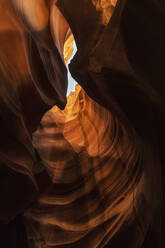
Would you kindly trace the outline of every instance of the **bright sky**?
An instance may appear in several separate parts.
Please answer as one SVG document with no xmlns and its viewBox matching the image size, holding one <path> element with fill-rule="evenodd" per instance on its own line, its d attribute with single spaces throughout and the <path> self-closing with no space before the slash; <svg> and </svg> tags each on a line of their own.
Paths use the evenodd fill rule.
<svg viewBox="0 0 165 248">
<path fill-rule="evenodd" d="M 75 54 L 77 50 L 76 44 L 74 40 L 73 46 L 74 50 L 74 51 L 66 66 L 67 66 L 68 72 L 68 84 L 67 97 L 69 95 L 71 91 L 75 91 L 75 86 L 77 82 L 73 79 L 71 75 L 69 70 L 68 65 Z"/>
</svg>

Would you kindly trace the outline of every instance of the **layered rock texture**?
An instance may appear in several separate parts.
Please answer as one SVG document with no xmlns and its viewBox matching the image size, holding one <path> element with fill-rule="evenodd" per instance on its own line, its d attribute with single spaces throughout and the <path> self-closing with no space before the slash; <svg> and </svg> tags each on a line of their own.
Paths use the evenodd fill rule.
<svg viewBox="0 0 165 248">
<path fill-rule="evenodd" d="M 0 111 L 1 115 L 0 130 L 0 195 L 1 199 L 0 210 L 0 247 L 15 248 L 119 248 L 123 247 L 132 248 L 164 247 L 165 218 L 164 214 L 165 198 L 164 170 L 165 164 L 164 156 L 165 138 L 164 127 L 165 123 L 164 80 L 165 48 L 165 9 L 163 1 L 147 0 L 140 1 L 134 0 L 103 1 L 87 0 L 61 0 L 55 1 L 35 0 L 0 0 Z M 69 66 L 71 72 L 78 84 L 75 92 L 66 97 L 67 85 L 67 70 L 65 64 L 72 52 L 73 35 L 77 46 L 77 52 Z"/>
<path fill-rule="evenodd" d="M 140 151 L 138 141 L 131 133 L 121 125 L 117 119 L 113 117 L 109 111 L 95 102 L 77 84 L 76 91 L 69 96 L 65 110 L 61 111 L 56 107 L 52 108 L 43 118 L 38 129 L 33 136 L 33 145 L 39 153 L 41 160 L 49 175 L 50 179 L 47 181 L 46 186 L 40 195 L 34 206 L 27 211 L 24 215 L 25 224 L 29 241 L 29 247 L 47 247 L 51 246 L 56 247 L 104 247 L 109 243 L 114 242 L 114 247 L 116 247 L 115 241 L 112 241 L 114 237 L 121 229 L 128 228 L 127 223 L 131 225 L 132 233 L 136 233 L 136 240 L 129 238 L 130 232 L 119 242 L 127 242 L 127 247 L 138 246 L 143 242 L 143 235 L 147 231 L 151 216 L 146 211 L 145 173 L 143 172 L 140 164 L 137 166 Z M 139 225 L 142 225 L 143 233 L 141 233 Z"/>
</svg>

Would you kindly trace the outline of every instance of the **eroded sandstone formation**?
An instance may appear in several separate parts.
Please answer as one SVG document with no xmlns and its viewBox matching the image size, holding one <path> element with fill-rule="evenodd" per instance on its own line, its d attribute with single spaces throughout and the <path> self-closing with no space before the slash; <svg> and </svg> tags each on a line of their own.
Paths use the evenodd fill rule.
<svg viewBox="0 0 165 248">
<path fill-rule="evenodd" d="M 26 247 L 31 248 L 59 247 L 64 248 L 95 248 L 120 248 L 124 245 L 128 248 L 164 247 L 165 218 L 164 213 L 164 129 L 165 119 L 164 91 L 165 37 L 164 28 L 165 22 L 164 5 L 161 1 L 149 0 L 98 1 L 90 0 L 61 0 L 55 1 L 33 0 L 1 0 L 0 17 L 0 110 L 1 114 L 0 169 L 1 182 L 0 193 L 1 198 L 0 211 L 0 246 L 12 248 Z M 72 75 L 82 87 L 77 86 L 76 91 L 66 98 L 67 80 L 66 59 L 63 55 L 64 43 L 73 32 L 78 50 L 70 65 Z M 73 50 L 69 47 L 68 54 Z"/>
<path fill-rule="evenodd" d="M 140 151 L 138 142 L 135 137 L 121 126 L 117 119 L 114 118 L 109 111 L 92 100 L 79 85 L 76 85 L 76 91 L 70 94 L 65 110 L 60 110 L 56 107 L 52 108 L 43 118 L 38 129 L 33 136 L 33 145 L 39 153 L 42 162 L 50 177 L 50 180 L 33 207 L 26 211 L 24 215 L 27 232 L 29 247 L 43 247 L 41 245 L 57 247 L 103 247 L 114 242 L 114 248 L 117 244 L 113 240 L 114 236 L 129 222 L 132 228 L 132 232 L 137 234 L 136 240 L 129 238 L 130 232 L 126 234 L 124 239 L 121 238 L 120 242 L 126 242 L 128 247 L 139 247 L 143 241 L 143 236 L 139 229 L 138 224 L 132 224 L 139 220 L 143 227 L 143 234 L 147 232 L 151 216 L 146 214 L 145 203 L 146 196 L 145 179 L 146 175 L 137 164 Z"/>
</svg>

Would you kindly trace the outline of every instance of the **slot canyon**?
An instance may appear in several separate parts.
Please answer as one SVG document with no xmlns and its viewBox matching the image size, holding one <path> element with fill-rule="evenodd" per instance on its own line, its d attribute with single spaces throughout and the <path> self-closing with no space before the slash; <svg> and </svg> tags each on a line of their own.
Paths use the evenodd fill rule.
<svg viewBox="0 0 165 248">
<path fill-rule="evenodd" d="M 0 0 L 0 165 L 0 247 L 5 248 L 153 248 L 165 248 L 165 151 L 165 30 L 165 3 L 161 0 L 4 0 Z M 67 86 L 71 78 L 73 85 Z"/>
</svg>

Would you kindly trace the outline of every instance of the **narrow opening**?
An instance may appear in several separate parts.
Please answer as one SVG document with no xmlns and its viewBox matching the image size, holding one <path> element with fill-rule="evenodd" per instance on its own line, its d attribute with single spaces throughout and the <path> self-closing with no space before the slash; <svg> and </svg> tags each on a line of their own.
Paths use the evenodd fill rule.
<svg viewBox="0 0 165 248">
<path fill-rule="evenodd" d="M 68 85 L 67 96 L 72 92 L 76 91 L 75 90 L 75 86 L 77 83 L 72 77 L 68 67 L 77 50 L 76 44 L 74 39 L 73 35 L 70 35 L 68 39 L 66 41 L 64 45 L 64 61 L 65 61 L 68 72 Z"/>
</svg>

